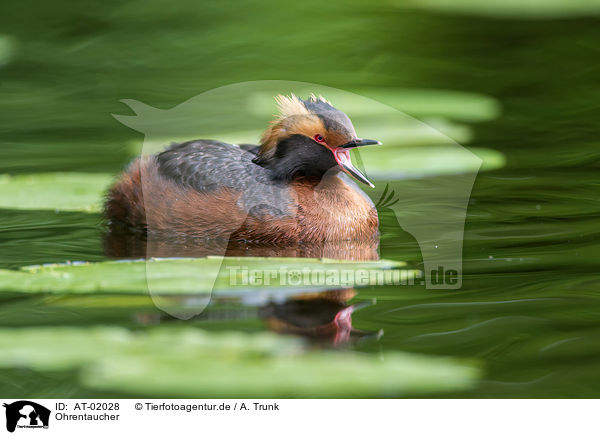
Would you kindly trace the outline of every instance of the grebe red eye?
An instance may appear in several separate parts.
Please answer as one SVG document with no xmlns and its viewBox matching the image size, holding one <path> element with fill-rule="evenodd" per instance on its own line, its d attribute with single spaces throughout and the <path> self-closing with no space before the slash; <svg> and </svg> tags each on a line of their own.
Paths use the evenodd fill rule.
<svg viewBox="0 0 600 435">
<path fill-rule="evenodd" d="M 315 141 L 320 142 L 318 143 L 323 143 L 324 141 L 324 137 L 322 135 L 318 134 L 314 136 Z"/>
</svg>

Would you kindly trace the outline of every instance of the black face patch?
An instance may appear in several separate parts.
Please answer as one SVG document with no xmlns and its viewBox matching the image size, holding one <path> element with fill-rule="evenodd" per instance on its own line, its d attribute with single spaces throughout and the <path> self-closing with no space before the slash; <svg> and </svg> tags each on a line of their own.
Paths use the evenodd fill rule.
<svg viewBox="0 0 600 435">
<path fill-rule="evenodd" d="M 337 168 L 337 163 L 331 151 L 324 146 L 303 135 L 295 134 L 279 142 L 274 158 L 270 163 L 270 169 L 276 174 L 278 178 L 291 180 L 294 176 L 321 177 L 333 168 Z"/>
</svg>

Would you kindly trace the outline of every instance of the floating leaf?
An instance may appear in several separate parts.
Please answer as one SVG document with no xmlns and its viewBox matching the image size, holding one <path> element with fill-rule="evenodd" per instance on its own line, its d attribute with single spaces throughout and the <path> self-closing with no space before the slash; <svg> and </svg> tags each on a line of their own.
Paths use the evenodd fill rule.
<svg viewBox="0 0 600 435">
<path fill-rule="evenodd" d="M 479 170 L 490 170 L 503 167 L 505 163 L 505 156 L 500 152 L 495 150 L 482 148 L 466 148 L 457 145 L 441 147 L 414 147 L 410 148 L 389 146 L 383 146 L 362 151 L 360 155 L 366 171 L 371 178 L 383 180 L 393 180 L 409 178 L 477 172 Z"/>
<path fill-rule="evenodd" d="M 246 292 L 253 289 L 286 289 L 298 292 L 323 288 L 337 288 L 391 283 L 412 278 L 420 272 L 400 268 L 406 265 L 402 262 L 386 260 L 364 262 L 306 258 L 220 257 L 160 259 L 145 261 L 112 261 L 93 263 L 63 264 L 27 267 L 19 270 L 0 270 L 0 291 L 34 293 L 78 294 L 101 293 L 116 293 L 147 294 L 149 282 L 155 295 L 210 294 L 213 290 L 224 294 Z"/>
<path fill-rule="evenodd" d="M 15 42 L 13 38 L 4 35 L 0 35 L 0 66 L 4 65 L 10 62 L 14 54 L 15 50 Z"/>
<path fill-rule="evenodd" d="M 504 17 L 512 19 L 543 19 L 563 17 L 586 16 L 596 16 L 600 14 L 600 2 L 593 0 L 492 0 L 485 1 L 470 0 L 411 0 L 394 3 L 401 7 L 414 7 L 422 9 L 459 13 L 471 15 L 478 15 L 498 17 Z"/>
<path fill-rule="evenodd" d="M 482 121 L 496 118 L 500 113 L 500 105 L 494 98 L 481 94 L 441 89 L 412 89 L 408 88 L 360 89 L 354 93 L 326 87 L 324 95 L 337 108 L 346 112 L 352 119 L 359 118 L 368 118 L 374 121 L 386 116 L 390 122 L 395 114 L 397 120 L 408 115 L 419 118 L 443 118 L 464 121 Z M 274 108 L 273 93 L 253 93 L 248 100 L 250 109 L 262 114 L 273 114 Z M 315 91 L 314 86 L 305 86 L 305 91 L 297 94 L 304 97 Z M 371 105 L 364 97 L 375 100 Z"/>
<path fill-rule="evenodd" d="M 466 152 L 464 148 L 454 143 L 447 137 L 433 129 L 424 127 L 423 132 L 429 131 L 436 134 L 425 133 L 419 140 L 417 130 L 411 140 L 415 143 L 422 139 L 429 144 L 439 138 L 438 143 L 448 143 L 444 146 L 432 147 L 401 147 L 392 145 L 403 143 L 403 139 L 391 132 L 390 142 L 384 146 L 361 151 L 367 172 L 380 179 L 384 178 L 395 179 L 413 176 L 432 176 L 467 172 L 477 170 L 473 163 L 473 153 L 483 159 L 482 170 L 498 168 L 504 166 L 504 156 L 498 151 L 480 148 L 470 148 L 472 153 Z M 98 173 L 42 173 L 15 176 L 5 175 L 0 176 L 0 208 L 26 209 L 97 212 L 101 210 L 104 196 L 111 183 L 115 180 L 115 175 Z"/>
<path fill-rule="evenodd" d="M 238 84 L 217 89 L 195 97 L 169 110 L 158 110 L 140 102 L 129 100 L 124 101 L 138 116 L 116 116 L 127 125 L 145 133 L 143 153 L 155 153 L 174 141 L 181 142 L 198 138 L 209 138 L 232 143 L 257 143 L 264 129 L 278 110 L 273 97 L 279 93 L 294 93 L 305 98 L 312 93 L 325 95 L 335 107 L 348 113 L 361 137 L 374 137 L 388 144 L 400 145 L 436 145 L 470 141 L 472 134 L 471 128 L 454 121 L 483 121 L 495 118 L 500 114 L 500 105 L 494 98 L 480 94 L 447 90 L 387 88 L 368 88 L 350 92 L 308 83 L 268 81 Z M 134 146 L 135 154 L 139 153 L 139 146 Z"/>
<path fill-rule="evenodd" d="M 412 129 L 408 132 L 392 128 L 378 137 L 384 139 L 384 146 L 359 149 L 365 172 L 377 179 L 389 180 L 420 177 L 430 177 L 498 169 L 504 166 L 506 161 L 504 154 L 499 151 L 487 148 L 463 147 L 439 132 L 422 124 L 420 129 Z M 244 136 L 250 132 L 239 132 L 230 134 L 228 139 L 235 143 L 245 143 Z M 152 149 L 161 149 L 160 142 L 154 142 L 149 145 Z M 432 145 L 436 144 L 444 146 L 401 146 L 406 144 L 417 145 Z"/>
<path fill-rule="evenodd" d="M 469 127 L 441 119 L 437 119 L 424 123 L 408 117 L 401 122 L 396 121 L 391 123 L 366 121 L 355 123 L 357 129 L 363 137 L 368 130 L 368 137 L 376 137 L 387 145 L 417 146 L 426 145 L 443 145 L 459 143 L 468 143 L 472 137 L 472 133 Z M 259 130 L 247 130 L 245 131 L 234 131 L 215 133 L 210 136 L 226 143 L 237 144 L 257 144 L 263 132 Z M 167 145 L 174 142 L 185 142 L 191 138 L 167 139 L 153 138 L 145 140 L 143 145 L 144 153 L 155 153 L 164 150 Z M 140 147 L 138 142 L 130 142 L 130 148 L 133 155 L 139 155 Z"/>
<path fill-rule="evenodd" d="M 353 352 L 318 352 L 307 350 L 299 339 L 266 333 L 248 334 L 235 332 L 212 334 L 187 328 L 157 328 L 144 333 L 134 333 L 120 328 L 54 328 L 0 329 L 0 368 L 30 368 L 40 372 L 80 369 L 79 382 L 88 388 L 136 395 L 170 397 L 351 397 L 398 396 L 444 392 L 464 389 L 473 386 L 479 371 L 471 366 L 451 359 L 392 352 L 376 355 Z"/>
<path fill-rule="evenodd" d="M 385 147 L 373 148 L 362 152 L 366 170 L 380 179 L 387 177 L 391 179 L 404 178 L 408 176 L 431 176 L 466 172 L 475 170 L 472 164 L 472 154 L 461 151 L 461 147 L 448 137 L 432 127 L 420 124 L 390 127 L 386 130 L 373 127 L 381 134 L 373 136 L 385 141 Z M 44 173 L 12 176 L 8 175 L 0 175 L 0 208 L 97 212 L 101 210 L 103 198 L 110 185 L 115 179 L 115 175 L 99 173 Z M 473 153 L 484 159 L 483 169 L 494 169 L 504 165 L 504 157 L 499 151 L 472 148 Z M 229 134 L 228 140 L 235 142 L 245 142 L 244 137 L 258 134 L 258 132 L 239 132 Z M 154 152 L 164 149 L 164 141 L 149 141 L 143 146 Z M 452 134 L 467 140 L 470 133 L 466 130 L 455 129 Z M 406 144 L 419 145 L 446 145 L 435 147 L 398 147 Z M 397 166 L 400 161 L 402 166 Z"/>
<path fill-rule="evenodd" d="M 114 178 L 114 175 L 93 173 L 45 173 L 25 175 L 0 175 L 0 208 L 27 209 L 47 209 L 71 211 L 100 211 L 104 193 Z"/>
</svg>

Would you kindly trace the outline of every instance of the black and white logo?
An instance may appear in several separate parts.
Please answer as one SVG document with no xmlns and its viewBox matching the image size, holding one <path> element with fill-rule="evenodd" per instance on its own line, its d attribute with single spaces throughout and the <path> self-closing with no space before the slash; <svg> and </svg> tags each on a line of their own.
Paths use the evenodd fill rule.
<svg viewBox="0 0 600 435">
<path fill-rule="evenodd" d="M 14 432 L 16 428 L 23 429 L 48 428 L 51 411 L 45 407 L 34 402 L 25 400 L 22 400 L 7 404 L 2 405 L 6 408 L 6 428 L 10 433 Z"/>
</svg>

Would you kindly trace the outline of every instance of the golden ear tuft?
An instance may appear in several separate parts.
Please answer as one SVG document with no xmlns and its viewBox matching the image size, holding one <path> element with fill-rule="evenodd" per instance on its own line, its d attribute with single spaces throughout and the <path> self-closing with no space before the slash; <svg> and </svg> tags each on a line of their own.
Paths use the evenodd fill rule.
<svg viewBox="0 0 600 435">
<path fill-rule="evenodd" d="M 324 127 L 321 120 L 313 113 L 307 109 L 303 101 L 292 93 L 288 96 L 279 94 L 275 97 L 279 110 L 279 112 L 261 137 L 261 147 L 254 161 L 260 163 L 272 157 L 275 153 L 276 149 L 276 145 L 282 138 L 294 133 L 301 134 L 324 131 Z M 321 97 L 317 97 L 313 94 L 310 98 L 319 98 L 319 101 L 327 102 Z"/>
<path fill-rule="evenodd" d="M 309 113 L 302 100 L 292 93 L 288 96 L 280 94 L 275 97 L 279 110 L 279 117 L 282 118 L 299 115 L 308 115 Z"/>
<path fill-rule="evenodd" d="M 275 152 L 275 145 L 277 141 L 286 131 L 286 124 L 291 121 L 290 118 L 310 115 L 310 113 L 300 98 L 295 95 L 292 92 L 289 96 L 280 94 L 275 97 L 278 107 L 279 112 L 271 123 L 269 127 L 264 133 L 261 138 L 261 148 L 259 152 L 259 157 L 267 157 Z"/>
</svg>

